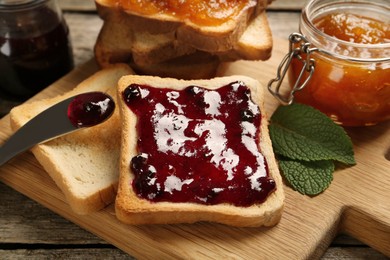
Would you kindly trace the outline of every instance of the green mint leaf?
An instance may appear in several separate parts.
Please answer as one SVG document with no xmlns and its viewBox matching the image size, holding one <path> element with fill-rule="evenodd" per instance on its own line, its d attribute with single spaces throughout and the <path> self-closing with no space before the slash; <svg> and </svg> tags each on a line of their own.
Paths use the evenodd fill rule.
<svg viewBox="0 0 390 260">
<path fill-rule="evenodd" d="M 309 106 L 294 103 L 288 106 L 280 106 L 271 117 L 269 129 L 271 138 L 275 152 L 276 153 L 292 159 L 307 161 L 332 160 L 338 161 L 347 164 L 352 165 L 356 164 L 354 157 L 353 146 L 350 139 L 342 127 L 338 126 L 329 118 L 324 114 L 317 110 Z"/>
<path fill-rule="evenodd" d="M 310 195 L 317 195 L 325 190 L 330 184 L 333 179 L 334 163 L 331 161 L 316 161 L 312 162 L 298 161 L 291 160 L 287 158 L 279 159 L 279 165 L 283 173 L 285 178 L 294 189 L 303 194 Z"/>
</svg>

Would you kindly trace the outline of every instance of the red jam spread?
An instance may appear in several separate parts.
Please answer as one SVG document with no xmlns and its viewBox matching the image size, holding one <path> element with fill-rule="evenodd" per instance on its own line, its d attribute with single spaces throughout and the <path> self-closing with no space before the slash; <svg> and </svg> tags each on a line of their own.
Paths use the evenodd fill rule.
<svg viewBox="0 0 390 260">
<path fill-rule="evenodd" d="M 113 113 L 115 108 L 115 104 L 111 97 L 101 92 L 88 92 L 76 96 L 68 106 L 68 117 L 71 123 L 76 127 L 86 127 L 93 126 L 102 122 L 109 118 Z"/>
<path fill-rule="evenodd" d="M 122 8 L 141 15 L 169 14 L 181 20 L 188 20 L 196 24 L 203 26 L 217 26 L 240 14 L 241 11 L 245 8 L 256 6 L 257 1 L 253 0 L 215 0 L 211 1 L 191 0 L 110 0 L 113 4 Z"/>
<path fill-rule="evenodd" d="M 167 88 L 155 88 L 145 85 L 130 84 L 123 92 L 123 97 L 127 105 L 137 115 L 138 155 L 133 158 L 129 166 L 134 173 L 133 188 L 139 197 L 155 202 L 167 201 L 172 202 L 191 202 L 210 205 L 225 203 L 241 206 L 248 206 L 265 201 L 268 195 L 276 189 L 274 180 L 269 177 L 267 163 L 259 150 L 259 128 L 262 117 L 258 106 L 252 102 L 249 88 L 242 82 L 234 82 L 215 90 L 208 90 L 199 86 L 191 86 L 179 91 Z"/>
<path fill-rule="evenodd" d="M 317 61 L 315 71 L 307 86 L 296 94 L 297 101 L 317 108 L 328 115 L 335 121 L 346 126 L 359 126 L 370 125 L 390 119 L 390 71 L 389 62 L 363 64 L 358 62 L 332 59 L 319 53 L 313 53 L 311 57 Z M 388 23 L 371 18 L 348 13 L 330 13 L 314 20 L 313 24 L 321 31 L 330 36 L 346 42 L 372 46 L 375 45 L 380 46 L 386 43 L 390 43 L 390 27 Z M 291 85 L 296 82 L 302 69 L 302 63 L 294 60 L 291 65 L 290 76 Z M 378 58 L 367 49 L 363 49 L 363 53 L 369 58 Z"/>
</svg>

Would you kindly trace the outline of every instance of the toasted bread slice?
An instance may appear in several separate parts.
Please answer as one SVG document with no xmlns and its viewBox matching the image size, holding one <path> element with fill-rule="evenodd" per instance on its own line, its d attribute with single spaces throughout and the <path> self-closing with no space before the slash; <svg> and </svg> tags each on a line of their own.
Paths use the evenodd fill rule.
<svg viewBox="0 0 390 260">
<path fill-rule="evenodd" d="M 159 11 L 152 14 L 144 14 L 141 8 L 134 7 L 130 4 L 127 6 L 122 6 L 119 0 L 96 0 L 96 6 L 101 17 L 107 22 L 121 11 L 128 16 L 125 27 L 144 32 L 155 33 L 163 33 L 175 31 L 177 40 L 191 46 L 196 49 L 209 52 L 218 52 L 230 50 L 240 37 L 245 30 L 254 13 L 258 13 L 265 8 L 268 2 L 267 0 L 249 0 L 244 7 L 231 8 L 233 11 L 230 17 L 220 24 L 212 25 L 197 24 L 190 20 L 177 17 L 173 14 L 168 13 L 164 11 Z M 179 5 L 184 3 L 178 3 Z"/>
<path fill-rule="evenodd" d="M 32 148 L 33 153 L 37 159 L 64 194 L 68 203 L 77 214 L 87 214 L 101 209 L 114 201 L 116 193 L 119 174 L 118 170 L 120 143 L 120 122 L 118 109 L 116 108 L 114 114 L 106 121 L 99 125 L 68 134 Z M 50 106 L 76 94 L 92 91 L 101 91 L 109 94 L 116 100 L 116 88 L 119 77 L 134 73 L 127 65 L 119 65 L 98 72 L 82 82 L 74 89 L 64 95 L 24 104 L 14 108 L 10 113 L 11 125 L 15 131 L 39 113 Z"/>
<path fill-rule="evenodd" d="M 116 215 L 120 221 L 129 224 L 154 224 L 191 223 L 201 221 L 208 221 L 221 223 L 234 226 L 271 226 L 277 224 L 281 217 L 284 200 L 284 194 L 282 180 L 277 166 L 268 132 L 267 121 L 264 110 L 264 90 L 258 81 L 244 76 L 235 76 L 216 78 L 209 80 L 186 81 L 180 80 L 146 76 L 125 76 L 118 82 L 118 99 L 122 121 L 122 138 L 120 170 L 120 178 L 117 197 L 115 205 Z M 276 190 L 269 195 L 264 202 L 246 207 L 233 205 L 228 203 L 209 205 L 191 202 L 156 202 L 140 197 L 133 189 L 132 183 L 135 177 L 130 164 L 131 160 L 139 153 L 137 144 L 138 140 L 137 125 L 140 119 L 128 107 L 123 98 L 123 91 L 132 84 L 146 85 L 155 88 L 168 88 L 174 90 L 182 90 L 189 86 L 198 86 L 208 89 L 215 89 L 237 81 L 243 81 L 250 89 L 253 102 L 258 105 L 262 115 L 258 147 L 265 159 L 269 170 L 269 176 L 275 181 Z"/>
</svg>

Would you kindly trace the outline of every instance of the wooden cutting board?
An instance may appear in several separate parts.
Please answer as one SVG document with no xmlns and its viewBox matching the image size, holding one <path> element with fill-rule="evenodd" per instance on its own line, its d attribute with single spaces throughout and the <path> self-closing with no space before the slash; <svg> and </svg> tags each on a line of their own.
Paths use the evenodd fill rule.
<svg viewBox="0 0 390 260">
<path fill-rule="evenodd" d="M 63 195 L 30 152 L 24 153 L 0 168 L 0 180 L 27 196 L 137 258 L 161 258 L 165 259 L 176 258 L 197 259 L 201 258 L 268 259 L 315 259 L 321 257 L 337 233 L 344 231 L 390 257 L 390 121 L 371 127 L 346 129 L 353 140 L 357 165 L 349 168 L 338 168 L 334 175 L 334 179 L 329 189 L 315 197 L 304 196 L 285 186 L 286 197 L 284 213 L 280 223 L 272 228 L 235 228 L 217 224 L 205 223 L 175 225 L 127 226 L 117 221 L 112 205 L 102 211 L 86 216 L 80 216 L 72 212 Z M 248 62 L 244 61 L 226 64 L 223 75 L 242 74 L 256 78 L 265 85 L 275 75 L 277 66 L 287 51 L 287 42 L 275 39 L 273 55 L 271 59 L 265 62 Z M 76 84 L 96 71 L 97 67 L 94 61 L 90 61 L 72 72 L 33 98 L 38 99 L 57 95 L 73 88 Z M 9 117 L 5 116 L 0 122 L 0 144 L 10 136 Z M 268 114 L 272 113 L 278 104 L 269 93 L 265 104 Z"/>
</svg>

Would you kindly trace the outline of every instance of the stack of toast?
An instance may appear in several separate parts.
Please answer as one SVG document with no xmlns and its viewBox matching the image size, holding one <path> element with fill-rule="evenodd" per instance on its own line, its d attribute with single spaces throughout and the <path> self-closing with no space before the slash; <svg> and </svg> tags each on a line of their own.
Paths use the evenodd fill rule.
<svg viewBox="0 0 390 260">
<path fill-rule="evenodd" d="M 172 12 L 168 12 L 169 8 L 162 9 L 152 14 L 143 12 L 136 8 L 138 4 L 129 1 L 113 0 L 96 0 L 97 11 L 104 22 L 95 46 L 95 57 L 100 66 L 104 68 L 116 63 L 128 63 L 139 74 L 154 75 L 164 77 L 171 77 L 185 79 L 211 78 L 215 75 L 221 62 L 240 60 L 266 60 L 270 57 L 272 49 L 272 36 L 265 11 L 266 6 L 272 1 L 268 0 L 243 0 L 241 9 L 236 11 L 233 17 L 211 24 L 204 25 L 200 21 L 195 22 L 186 17 L 179 17 Z M 209 3 L 214 2 L 220 4 L 216 8 L 233 1 L 203 1 Z M 198 2 L 196 1 L 176 1 L 178 5 L 184 5 L 188 2 Z M 160 5 L 171 1 L 159 1 Z"/>
</svg>

